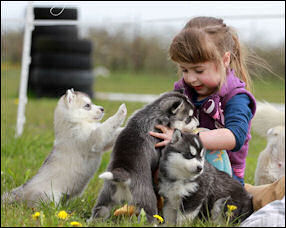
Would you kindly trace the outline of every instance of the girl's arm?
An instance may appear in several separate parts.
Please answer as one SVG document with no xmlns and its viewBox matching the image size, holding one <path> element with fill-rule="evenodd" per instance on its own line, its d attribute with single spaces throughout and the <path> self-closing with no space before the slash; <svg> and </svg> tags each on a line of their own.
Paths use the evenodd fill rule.
<svg viewBox="0 0 286 228">
<path fill-rule="evenodd" d="M 235 147 L 236 143 L 236 140 L 234 135 L 229 129 L 225 128 L 220 128 L 222 129 L 217 129 L 206 131 L 201 132 L 200 131 L 199 136 L 205 148 L 211 150 L 218 150 L 222 149 L 231 150 Z M 155 145 L 155 147 L 159 147 L 167 145 L 171 140 L 173 134 L 173 130 L 165 126 L 161 125 L 157 125 L 156 128 L 160 129 L 163 133 L 149 132 L 150 135 L 164 140 L 160 142 Z"/>
<path fill-rule="evenodd" d="M 199 133 L 201 140 L 206 149 L 212 150 L 216 150 L 225 149 L 233 151 L 239 151 L 243 145 L 248 132 L 248 127 L 249 122 L 253 116 L 250 106 L 251 102 L 249 97 L 245 94 L 237 94 L 229 100 L 226 105 L 225 112 L 225 128 L 211 130 L 205 131 Z M 172 138 L 173 130 L 167 127 L 161 125 L 155 126 L 163 132 L 161 133 L 150 132 L 150 135 L 163 139 L 163 141 L 156 144 L 156 147 L 164 146 L 169 143 Z"/>
<path fill-rule="evenodd" d="M 209 150 L 222 150 L 220 149 L 230 150 L 234 149 L 234 148 L 236 144 L 236 140 L 234 135 L 229 129 L 225 128 L 220 128 L 222 129 L 217 129 L 206 131 L 201 132 L 200 131 L 199 136 L 205 148 Z"/>
</svg>

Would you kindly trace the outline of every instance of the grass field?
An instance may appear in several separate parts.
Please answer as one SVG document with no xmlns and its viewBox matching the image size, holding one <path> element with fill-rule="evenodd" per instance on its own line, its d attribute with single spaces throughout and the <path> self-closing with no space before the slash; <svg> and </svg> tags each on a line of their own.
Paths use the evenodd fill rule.
<svg viewBox="0 0 286 228">
<path fill-rule="evenodd" d="M 1 70 L 1 194 L 4 192 L 22 184 L 36 173 L 47 155 L 52 149 L 54 137 L 53 128 L 53 114 L 58 99 L 46 98 L 39 99 L 35 98 L 29 98 L 26 108 L 26 121 L 24 131 L 21 137 L 14 138 L 16 124 L 19 82 L 20 69 L 16 66 L 6 65 L 2 65 Z M 45 204 L 38 208 L 32 209 L 28 208 L 24 205 L 1 205 L 1 226 L 28 226 L 32 227 L 43 226 L 71 226 L 70 221 L 75 221 L 80 222 L 83 226 L 87 226 L 86 220 L 90 215 L 103 181 L 97 178 L 100 173 L 104 171 L 109 160 L 110 151 L 103 155 L 102 164 L 89 184 L 82 197 L 72 200 L 67 204 L 56 207 L 52 204 Z M 106 92 L 139 93 L 145 93 L 158 94 L 173 88 L 174 81 L 177 80 L 177 76 L 148 75 L 142 74 L 137 75 L 118 73 L 114 73 L 108 78 L 97 78 L 94 86 L 95 91 Z M 255 89 L 254 94 L 258 100 L 264 100 L 279 103 L 284 103 L 285 98 L 284 94 L 285 88 L 284 81 L 277 81 L 269 80 L 264 82 L 260 81 L 255 81 Z M 259 152 L 263 150 L 266 144 L 264 139 L 253 133 L 250 145 L 246 168 L 245 181 L 253 184 L 254 180 L 254 173 Z M 132 227 L 145 226 L 149 226 L 145 223 L 137 223 L 136 217 L 126 218 L 120 218 L 112 217 L 107 222 L 90 224 L 90 226 L 128 226 Z M 121 102 L 102 100 L 94 100 L 95 103 L 104 107 L 106 111 L 104 120 L 115 113 Z M 145 104 L 134 102 L 125 102 L 127 107 L 129 117 L 136 109 L 140 108 Z M 60 220 L 55 216 L 60 210 L 64 210 L 72 215 L 66 220 Z M 197 221 L 193 226 L 207 227 L 215 225 L 208 222 Z M 40 211 L 46 216 L 41 219 L 33 220 L 32 216 L 36 211 Z"/>
<path fill-rule="evenodd" d="M 174 82 L 178 80 L 178 76 L 176 74 L 172 75 L 161 75 L 125 73 L 115 73 L 111 75 L 113 76 L 107 78 L 99 77 L 96 80 L 95 87 L 96 91 L 101 92 L 111 92 L 126 93 L 159 94 L 164 92 L 167 90 L 172 90 L 173 88 Z M 265 100 L 269 102 L 280 103 L 285 103 L 285 82 L 277 78 L 270 77 L 268 78 L 261 78 L 255 77 L 253 80 L 253 93 L 258 101 Z"/>
</svg>

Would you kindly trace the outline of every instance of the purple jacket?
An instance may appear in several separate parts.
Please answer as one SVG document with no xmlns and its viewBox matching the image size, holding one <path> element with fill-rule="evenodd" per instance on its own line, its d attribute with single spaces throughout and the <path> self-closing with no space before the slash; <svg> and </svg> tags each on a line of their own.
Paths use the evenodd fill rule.
<svg viewBox="0 0 286 228">
<path fill-rule="evenodd" d="M 222 87 L 219 91 L 209 96 L 207 100 L 196 110 L 196 114 L 198 118 L 200 123 L 200 127 L 211 129 L 223 128 L 225 125 L 224 116 L 223 112 L 227 103 L 231 98 L 237 94 L 243 93 L 248 95 L 250 99 L 251 103 L 250 108 L 251 106 L 252 115 L 254 116 L 256 109 L 256 102 L 254 96 L 249 92 L 245 88 L 245 83 L 238 78 L 234 75 L 234 70 L 230 70 Z M 251 121 L 249 121 L 248 131 L 245 142 L 239 151 L 234 152 L 227 150 L 231 164 L 231 165 L 236 176 L 242 178 L 244 177 L 244 173 L 246 161 L 246 157 L 248 152 L 248 143 L 251 137 L 250 131 L 251 127 Z M 183 88 L 185 93 L 191 101 L 194 94 L 195 90 L 190 87 L 186 84 L 183 79 L 175 82 L 174 86 L 175 90 Z"/>
</svg>

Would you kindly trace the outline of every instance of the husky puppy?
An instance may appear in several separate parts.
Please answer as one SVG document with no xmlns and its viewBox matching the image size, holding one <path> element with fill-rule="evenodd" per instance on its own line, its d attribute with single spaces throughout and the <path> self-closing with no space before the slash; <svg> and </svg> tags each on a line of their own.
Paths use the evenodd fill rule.
<svg viewBox="0 0 286 228">
<path fill-rule="evenodd" d="M 94 105 L 89 96 L 81 92 L 74 92 L 72 88 L 65 93 L 59 100 L 55 110 L 54 119 L 55 140 L 53 149 L 44 162 L 35 176 L 22 185 L 5 194 L 1 199 L 5 202 L 11 203 L 15 201 L 26 201 L 29 206 L 33 206 L 40 201 L 45 201 L 50 200 L 58 204 L 62 198 L 68 199 L 80 195 L 83 191 L 99 166 L 101 161 L 102 153 L 107 150 L 110 149 L 121 130 L 120 126 L 122 125 L 125 119 L 127 112 L 125 104 L 121 105 L 116 114 L 102 123 L 98 122 L 102 119 L 104 112 L 103 107 Z"/>
<path fill-rule="evenodd" d="M 278 126 L 271 128 L 267 131 L 267 143 L 266 147 L 260 154 L 258 158 L 257 166 L 255 172 L 255 185 L 259 185 L 268 184 L 272 183 L 281 178 L 285 173 L 285 126 L 280 125 L 282 126 Z"/>
<path fill-rule="evenodd" d="M 218 170 L 204 159 L 205 154 L 205 150 L 198 136 L 190 133 L 180 133 L 182 131 L 175 129 L 171 142 L 162 150 L 162 155 L 160 159 L 159 170 L 159 194 L 164 197 L 163 215 L 167 224 L 172 224 L 174 225 L 181 224 L 185 221 L 191 221 L 199 215 L 206 218 L 211 214 L 211 219 L 217 222 L 221 222 L 222 216 L 227 209 L 226 204 L 238 206 L 233 212 L 234 216 L 230 218 L 232 222 L 236 218 L 243 220 L 249 216 L 253 211 L 252 200 L 252 196 L 246 192 L 239 182 L 233 179 L 226 173 Z"/>
<path fill-rule="evenodd" d="M 126 126 L 119 135 L 116 141 L 111 155 L 111 159 L 106 172 L 98 177 L 105 179 L 103 187 L 99 195 L 96 203 L 92 211 L 92 215 L 89 222 L 96 218 L 109 218 L 112 207 L 125 201 L 135 206 L 138 212 L 143 208 L 146 213 L 148 222 L 152 223 L 155 222 L 153 215 L 157 214 L 157 199 L 153 185 L 153 181 L 152 177 L 158 166 L 160 154 L 160 150 L 155 148 L 155 144 L 160 140 L 149 135 L 149 131 L 156 131 L 155 125 L 160 124 L 166 125 L 172 128 L 187 129 L 192 129 L 198 127 L 198 121 L 194 116 L 194 106 L 188 101 L 187 97 L 180 92 L 176 91 L 172 91 L 163 94 L 153 102 L 147 105 L 133 114 L 127 122 Z"/>
</svg>

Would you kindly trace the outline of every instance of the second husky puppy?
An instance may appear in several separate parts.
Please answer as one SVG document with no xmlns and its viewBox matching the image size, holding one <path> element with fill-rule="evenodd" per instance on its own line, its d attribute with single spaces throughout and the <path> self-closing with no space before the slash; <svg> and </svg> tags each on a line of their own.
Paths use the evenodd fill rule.
<svg viewBox="0 0 286 228">
<path fill-rule="evenodd" d="M 209 213 L 214 221 L 220 222 L 220 215 L 227 210 L 226 204 L 234 205 L 238 208 L 233 211 L 233 217 L 231 217 L 231 221 L 239 217 L 240 220 L 244 220 L 253 212 L 252 201 L 252 196 L 246 192 L 239 182 L 231 178 L 228 174 L 217 169 L 204 159 L 205 151 L 198 136 L 193 134 L 187 133 L 182 134 L 177 128 L 174 132 L 172 140 L 162 151 L 159 168 L 159 194 L 163 196 L 164 200 L 163 213 L 164 218 L 167 224 L 180 224 L 185 221 L 191 221 L 199 215 L 207 218 Z"/>
<path fill-rule="evenodd" d="M 81 92 L 74 92 L 72 88 L 65 93 L 60 99 L 55 110 L 54 121 L 55 138 L 53 150 L 46 159 L 35 176 L 22 185 L 1 197 L 4 202 L 27 201 L 29 206 L 34 206 L 37 202 L 51 200 L 58 204 L 63 196 L 68 199 L 81 194 L 96 171 L 100 164 L 103 151 L 109 149 L 113 144 L 121 129 L 120 127 L 124 122 L 127 112 L 125 104 L 121 105 L 116 114 L 102 123 L 98 123 L 103 118 L 104 110 L 102 107 L 94 105 L 88 95 Z"/>
<path fill-rule="evenodd" d="M 96 204 L 93 209 L 91 217 L 89 221 L 91 221 L 95 218 L 109 218 L 112 207 L 123 202 L 125 200 L 134 205 L 139 212 L 142 208 L 145 210 L 147 218 L 151 224 L 154 220 L 153 215 L 157 214 L 157 200 L 153 186 L 153 174 L 158 166 L 160 154 L 160 150 L 155 148 L 155 144 L 160 140 L 149 135 L 149 131 L 156 131 L 154 126 L 160 124 L 167 125 L 172 128 L 182 128 L 192 129 L 197 127 L 198 121 L 194 116 L 194 107 L 182 93 L 175 91 L 165 93 L 153 102 L 147 105 L 133 114 L 129 119 L 125 127 L 118 137 L 115 143 L 114 148 L 111 154 L 111 159 L 106 172 L 99 176 L 105 180 L 104 185 L 98 197 Z"/>
</svg>

